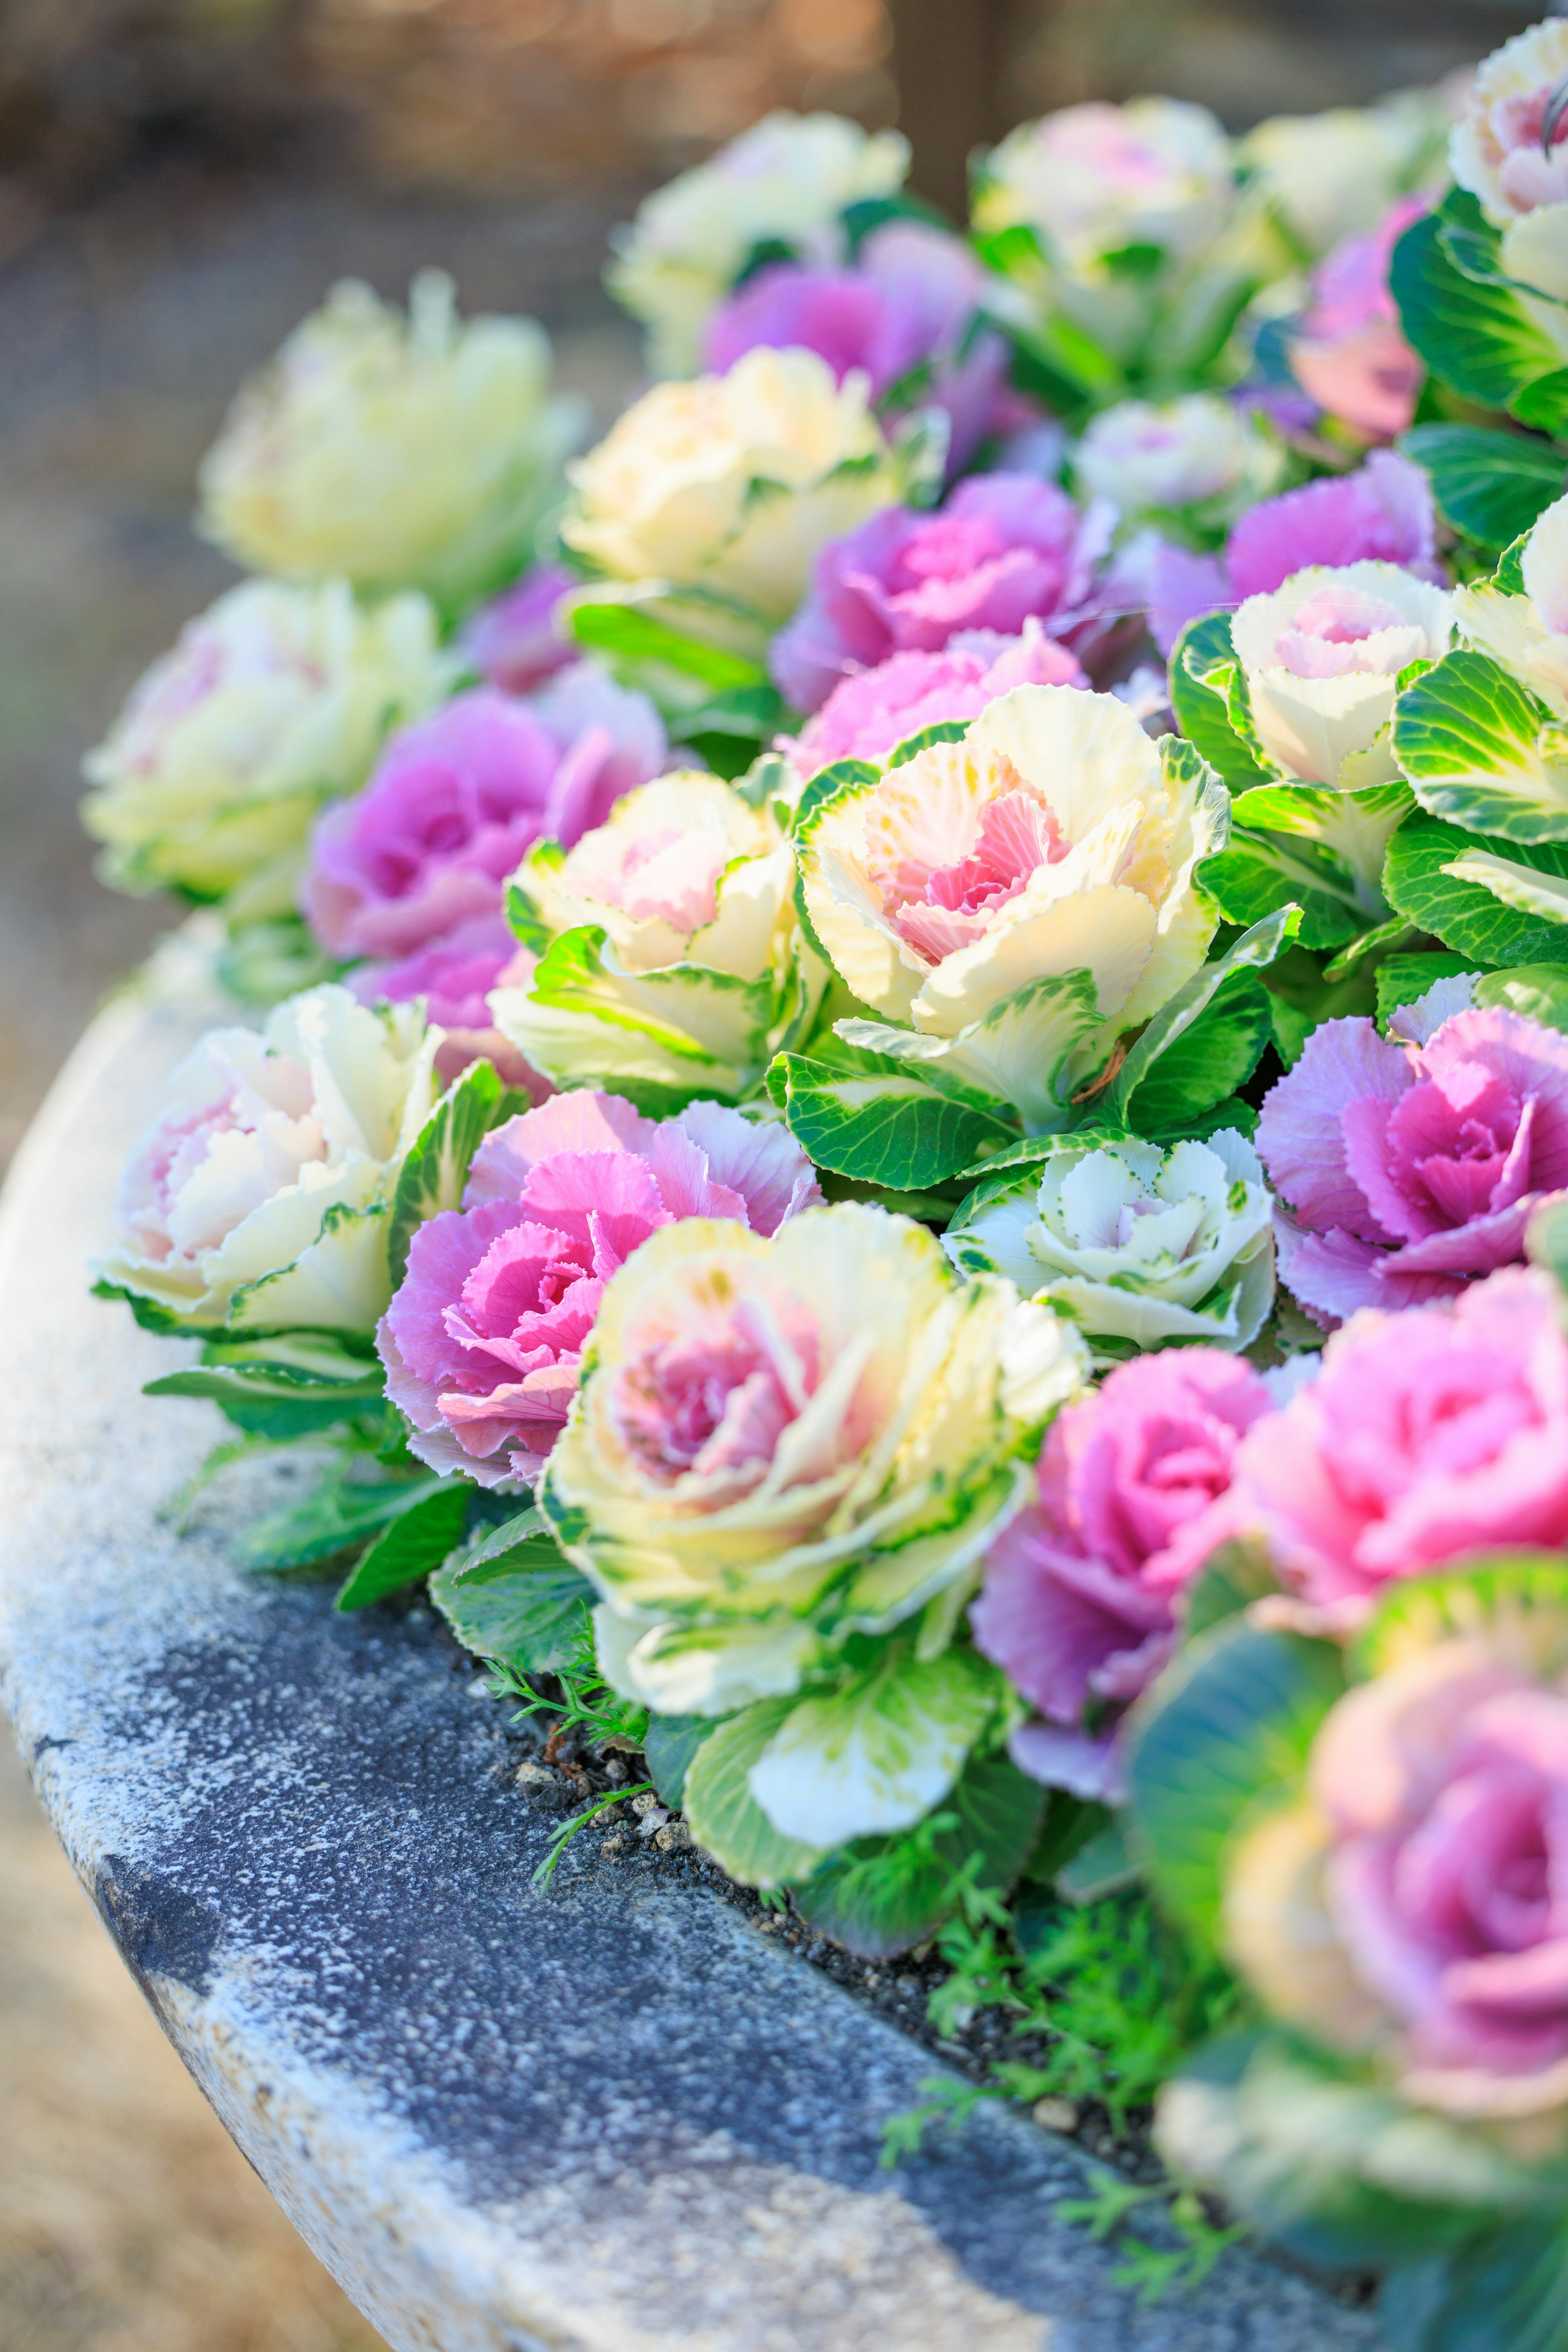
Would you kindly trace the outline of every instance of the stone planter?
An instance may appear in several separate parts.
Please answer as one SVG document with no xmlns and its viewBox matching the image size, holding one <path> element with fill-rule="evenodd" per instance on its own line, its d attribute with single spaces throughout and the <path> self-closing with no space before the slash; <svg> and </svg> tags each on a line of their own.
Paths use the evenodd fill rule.
<svg viewBox="0 0 1568 2352">
<path fill-rule="evenodd" d="M 882 2122 L 915 2104 L 932 2059 L 694 1879 L 624 1870 L 587 1837 L 546 1895 L 528 1883 L 554 1822 L 510 1786 L 505 1708 L 476 1696 L 476 1674 L 425 1609 L 334 1616 L 329 1587 L 247 1577 L 224 1540 L 278 1469 L 237 1473 L 184 1535 L 163 1514 L 220 1432 L 211 1408 L 139 1395 L 173 1353 L 86 1291 L 86 1261 L 103 1243 L 120 1161 L 160 1078 L 198 1026 L 195 1014 L 128 996 L 89 1031 L 23 1150 L 5 1196 L 0 1294 L 6 1362 L 0 1497 L 0 1687 L 37 1785 L 74 1865 L 182 2058 L 294 2222 L 396 2352 L 1346 2352 L 1378 2342 L 1375 2324 L 1258 2258 L 1229 2256 L 1197 2294 L 1146 2311 L 1111 2276 L 1116 2258 L 1052 2217 L 1084 2176 L 1074 2148 L 991 2106 L 891 2175 L 877 2168 Z"/>
</svg>

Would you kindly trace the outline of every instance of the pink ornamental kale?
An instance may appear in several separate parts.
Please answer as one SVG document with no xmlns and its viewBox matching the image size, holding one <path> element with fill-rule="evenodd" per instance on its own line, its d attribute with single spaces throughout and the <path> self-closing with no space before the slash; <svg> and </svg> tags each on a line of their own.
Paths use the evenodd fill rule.
<svg viewBox="0 0 1568 2352">
<path fill-rule="evenodd" d="M 1542 1196 L 1568 1188 L 1568 1037 L 1519 1014 L 1497 1009 L 1457 1012 L 1419 1045 L 1382 1037 L 1369 1018 L 1334 1019 L 1314 1030 L 1295 1066 L 1268 1092 L 1259 1120 L 1256 1142 L 1271 1182 L 1289 1211 L 1275 1217 L 1280 1278 L 1310 1314 L 1327 1327 L 1366 1305 L 1397 1307 L 1453 1295 L 1477 1277 L 1521 1259 L 1525 1225 Z"/>
<path fill-rule="evenodd" d="M 734 1110 L 700 1101 L 662 1123 L 644 1118 L 618 1097 L 584 1090 L 560 1095 L 493 1131 L 475 1156 L 460 1211 L 439 1213 L 415 1233 L 404 1279 L 377 1330 L 390 1398 L 412 1423 L 411 1449 L 439 1473 L 460 1470 L 489 1487 L 527 1486 L 536 1479 L 563 1424 L 578 1383 L 582 1356 L 608 1278 L 657 1228 L 690 1216 L 734 1220 L 766 1236 L 821 1198 L 809 1160 L 782 1127 L 753 1125 Z"/>
<path fill-rule="evenodd" d="M 1325 412 L 1372 441 L 1391 440 L 1411 424 L 1424 373 L 1421 362 L 1401 333 L 1398 308 L 1389 286 L 1393 249 L 1405 231 L 1431 207 L 1426 195 L 1402 198 L 1371 235 L 1349 236 L 1337 245 L 1312 274 L 1313 303 L 1290 350 L 1290 366 L 1298 381 Z"/>
<path fill-rule="evenodd" d="M 983 629 L 1012 637 L 1034 616 L 1051 637 L 1072 639 L 1100 617 L 1093 595 L 1096 570 L 1108 546 L 1115 511 L 1100 504 L 1083 513 L 1061 488 L 1029 476 L 998 473 L 966 479 L 935 513 L 888 508 L 824 549 L 816 560 L 811 591 L 802 609 L 773 643 L 774 679 L 795 709 L 819 710 L 839 680 L 877 667 L 900 652 L 940 653 L 963 633 Z"/>
<path fill-rule="evenodd" d="M 1074 656 L 1048 636 L 1037 620 L 1030 618 L 1017 637 L 978 629 L 953 638 L 941 653 L 897 653 L 876 667 L 842 679 L 797 739 L 781 739 L 779 747 L 807 777 L 846 757 L 879 760 L 931 724 L 975 718 L 990 702 L 1021 684 L 1060 684 L 1087 688 L 1089 681 Z"/>
<path fill-rule="evenodd" d="M 1112 1730 L 1091 1736 L 1081 1727 L 1087 1705 L 1118 1708 L 1140 1695 L 1163 1665 L 1177 1639 L 1173 1602 L 1226 1530 L 1216 1517 L 1244 1433 L 1272 1409 L 1269 1389 L 1248 1363 L 1224 1350 L 1200 1346 L 1142 1355 L 1111 1371 L 1098 1392 L 1065 1409 L 1053 1423 L 1038 1468 L 1038 1500 L 1012 1523 L 988 1558 L 982 1593 L 970 1612 L 977 1643 L 1047 1719 L 1016 1731 L 1010 1747 L 1017 1766 L 1041 1780 L 1100 1799 L 1119 1796 L 1119 1761 Z"/>
<path fill-rule="evenodd" d="M 1310 1755 L 1308 1781 L 1322 1842 L 1321 1894 L 1269 1920 L 1262 1932 L 1285 1960 L 1284 1984 L 1300 1994 L 1301 2021 L 1352 2046 L 1373 2038 L 1392 2037 L 1403 2086 L 1414 2099 L 1466 2116 L 1511 2118 L 1544 2114 L 1568 2101 L 1568 1692 L 1531 1678 L 1514 1651 L 1479 1631 L 1415 1655 L 1348 1695 L 1328 1716 Z M 1334 1971 L 1323 1962 L 1335 1948 L 1350 1979 L 1336 2000 Z"/>
<path fill-rule="evenodd" d="M 461 924 L 500 912 L 504 882 L 536 840 L 549 836 L 567 846 L 604 821 L 623 793 L 660 772 L 667 751 L 664 730 L 651 703 L 584 662 L 565 672 L 528 702 L 484 688 L 465 693 L 393 739 L 364 791 L 330 808 L 318 823 L 301 889 L 301 908 L 322 944 L 340 957 L 401 957 L 453 933 Z"/>
<path fill-rule="evenodd" d="M 814 268 L 784 262 L 761 269 L 721 304 L 708 326 L 704 364 L 721 375 L 752 348 L 805 347 L 828 362 L 840 383 L 853 369 L 868 376 L 873 399 L 897 411 L 917 405 L 943 409 L 950 420 L 949 469 L 959 472 L 987 436 L 1024 422 L 1026 407 L 1008 389 L 1008 351 L 1001 335 L 988 328 L 966 341 L 985 274 L 961 239 L 916 221 L 891 221 L 866 237 L 853 268 Z"/>
<path fill-rule="evenodd" d="M 1300 570 L 1317 566 L 1342 568 L 1364 560 L 1390 562 L 1440 585 L 1446 576 L 1436 559 L 1436 517 L 1428 478 L 1423 468 L 1394 451 L 1375 449 L 1354 473 L 1313 482 L 1259 503 L 1240 518 L 1230 533 L 1223 557 L 1197 555 L 1148 532 L 1128 545 L 1106 585 L 1145 604 L 1155 642 L 1167 656 L 1188 623 L 1258 594 L 1272 593 Z"/>
<path fill-rule="evenodd" d="M 1456 1300 L 1392 1314 L 1365 1310 L 1327 1342 L 1318 1377 L 1243 1440 L 1226 1511 L 1232 1531 L 1263 1540 L 1285 1582 L 1333 1627 L 1355 1625 L 1384 1585 L 1479 1549 L 1512 1546 L 1568 1547 L 1568 1351 L 1561 1324 L 1561 1296 L 1549 1275 L 1512 1267 L 1470 1287 Z"/>
<path fill-rule="evenodd" d="M 557 634 L 556 621 L 563 598 L 580 583 L 562 566 L 539 566 L 472 613 L 462 627 L 458 642 L 486 683 L 513 696 L 525 694 L 543 685 L 551 677 L 581 658 L 575 646 Z"/>
</svg>

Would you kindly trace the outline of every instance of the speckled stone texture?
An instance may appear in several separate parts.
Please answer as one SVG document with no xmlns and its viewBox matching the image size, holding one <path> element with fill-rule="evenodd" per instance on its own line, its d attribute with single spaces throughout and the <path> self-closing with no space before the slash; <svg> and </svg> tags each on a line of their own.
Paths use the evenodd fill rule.
<svg viewBox="0 0 1568 2352">
<path fill-rule="evenodd" d="M 583 1839 L 544 1896 L 528 1883 L 553 1822 L 511 1787 L 506 1718 L 425 1609 L 333 1616 L 329 1588 L 250 1579 L 232 1562 L 225 1534 L 277 1492 L 287 1465 L 234 1473 L 182 1534 L 166 1510 L 220 1430 L 209 1407 L 139 1396 L 173 1351 L 86 1291 L 86 1261 L 104 1242 L 118 1164 L 161 1076 L 193 1034 L 193 1012 L 129 997 L 101 1017 L 66 1071 L 13 1171 L 0 1249 L 5 1368 L 0 1492 L 0 1695 L 69 1857 L 184 2059 L 285 2210 L 398 2352 L 1347 2352 L 1377 2343 L 1375 2325 L 1259 2260 L 1229 2256 L 1200 2294 L 1147 2312 L 1110 2279 L 1115 2260 L 1052 2216 L 1083 2179 L 1075 2152 L 1015 2116 L 989 2109 L 892 2175 L 877 2168 L 882 2123 L 916 2102 L 932 2060 L 694 1880 L 626 1871 Z"/>
</svg>

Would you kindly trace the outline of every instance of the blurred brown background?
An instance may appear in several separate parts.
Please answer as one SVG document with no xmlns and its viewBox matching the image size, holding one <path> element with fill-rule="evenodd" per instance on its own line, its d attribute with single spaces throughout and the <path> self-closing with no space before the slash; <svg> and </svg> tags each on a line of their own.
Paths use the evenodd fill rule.
<svg viewBox="0 0 1568 2352">
<path fill-rule="evenodd" d="M 969 146 L 1050 105 L 1159 89 L 1211 104 L 1234 126 L 1438 79 L 1544 12 L 1484 0 L 0 0 L 0 1167 L 92 1006 L 169 918 L 166 908 L 100 892 L 75 818 L 79 764 L 138 673 L 232 575 L 190 532 L 195 467 L 235 385 L 340 274 L 359 273 L 395 295 L 426 262 L 452 270 L 465 308 L 530 310 L 556 334 L 563 375 L 608 414 L 637 380 L 637 341 L 598 288 L 605 232 L 647 188 L 776 105 L 834 109 L 909 131 L 926 192 L 956 203 Z M 0 1733 L 0 2352 L 373 2352 L 377 2342 L 293 2236 L 167 2051 L 60 1857 Z"/>
</svg>

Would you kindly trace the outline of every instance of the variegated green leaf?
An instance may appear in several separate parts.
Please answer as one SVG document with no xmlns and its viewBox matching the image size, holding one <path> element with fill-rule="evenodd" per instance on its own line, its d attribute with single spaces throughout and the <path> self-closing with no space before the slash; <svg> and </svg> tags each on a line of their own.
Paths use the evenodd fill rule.
<svg viewBox="0 0 1568 2352">
<path fill-rule="evenodd" d="M 1399 448 L 1428 472 L 1437 506 L 1453 529 L 1488 549 L 1500 551 L 1525 532 L 1545 507 L 1563 493 L 1568 465 L 1562 451 L 1512 431 L 1471 425 L 1434 423 L 1417 425 L 1401 438 Z"/>
<path fill-rule="evenodd" d="M 772 977 L 751 982 L 694 964 L 679 964 L 640 974 L 622 968 L 602 929 L 584 925 L 562 933 L 541 960 L 527 988 L 498 991 L 492 1001 L 499 1025 L 531 1064 L 561 1086 L 601 1085 L 621 1093 L 654 1115 L 671 1113 L 698 1097 L 739 1101 L 759 1086 L 770 1055 L 770 1033 L 781 1015 Z"/>
<path fill-rule="evenodd" d="M 1011 1131 L 1005 1105 L 937 1088 L 917 1065 L 907 1065 L 875 1054 L 855 1053 L 842 1066 L 789 1055 L 781 1057 L 785 1114 L 792 1131 L 816 1164 L 853 1179 L 903 1192 L 919 1191 L 956 1172 L 974 1158 L 987 1142 L 1005 1139 Z"/>
<path fill-rule="evenodd" d="M 1450 877 L 1486 888 L 1507 908 L 1552 922 L 1568 924 L 1568 879 L 1549 876 L 1479 847 L 1460 856 L 1444 869 Z"/>
<path fill-rule="evenodd" d="M 1123 1120 L 1131 1097 L 1150 1076 L 1163 1055 L 1196 1023 L 1226 980 L 1236 971 L 1262 970 L 1271 963 L 1297 930 L 1300 910 L 1292 907 L 1279 911 L 1254 926 L 1223 955 L 1204 965 L 1150 1022 L 1127 1056 L 1107 1097 L 1106 1109 Z"/>
<path fill-rule="evenodd" d="M 1384 893 L 1398 912 L 1464 959 L 1472 969 L 1568 962 L 1568 927 L 1505 906 L 1491 890 L 1450 871 L 1458 859 L 1489 846 L 1458 827 L 1421 814 L 1408 819 L 1392 838 L 1384 869 Z M 1552 877 L 1568 877 L 1568 844 L 1510 847 L 1510 860 Z"/>
<path fill-rule="evenodd" d="M 479 1058 L 460 1074 L 429 1115 L 399 1170 L 388 1231 L 388 1256 L 394 1287 L 402 1280 L 414 1231 L 438 1212 L 458 1209 L 471 1160 L 483 1137 L 498 1120 L 507 1092 L 492 1063 Z"/>
<path fill-rule="evenodd" d="M 1568 734 L 1542 703 L 1498 663 L 1479 652 L 1454 651 L 1398 697 L 1391 736 L 1395 758 L 1424 809 L 1468 830 L 1525 844 L 1568 841 Z"/>
</svg>

